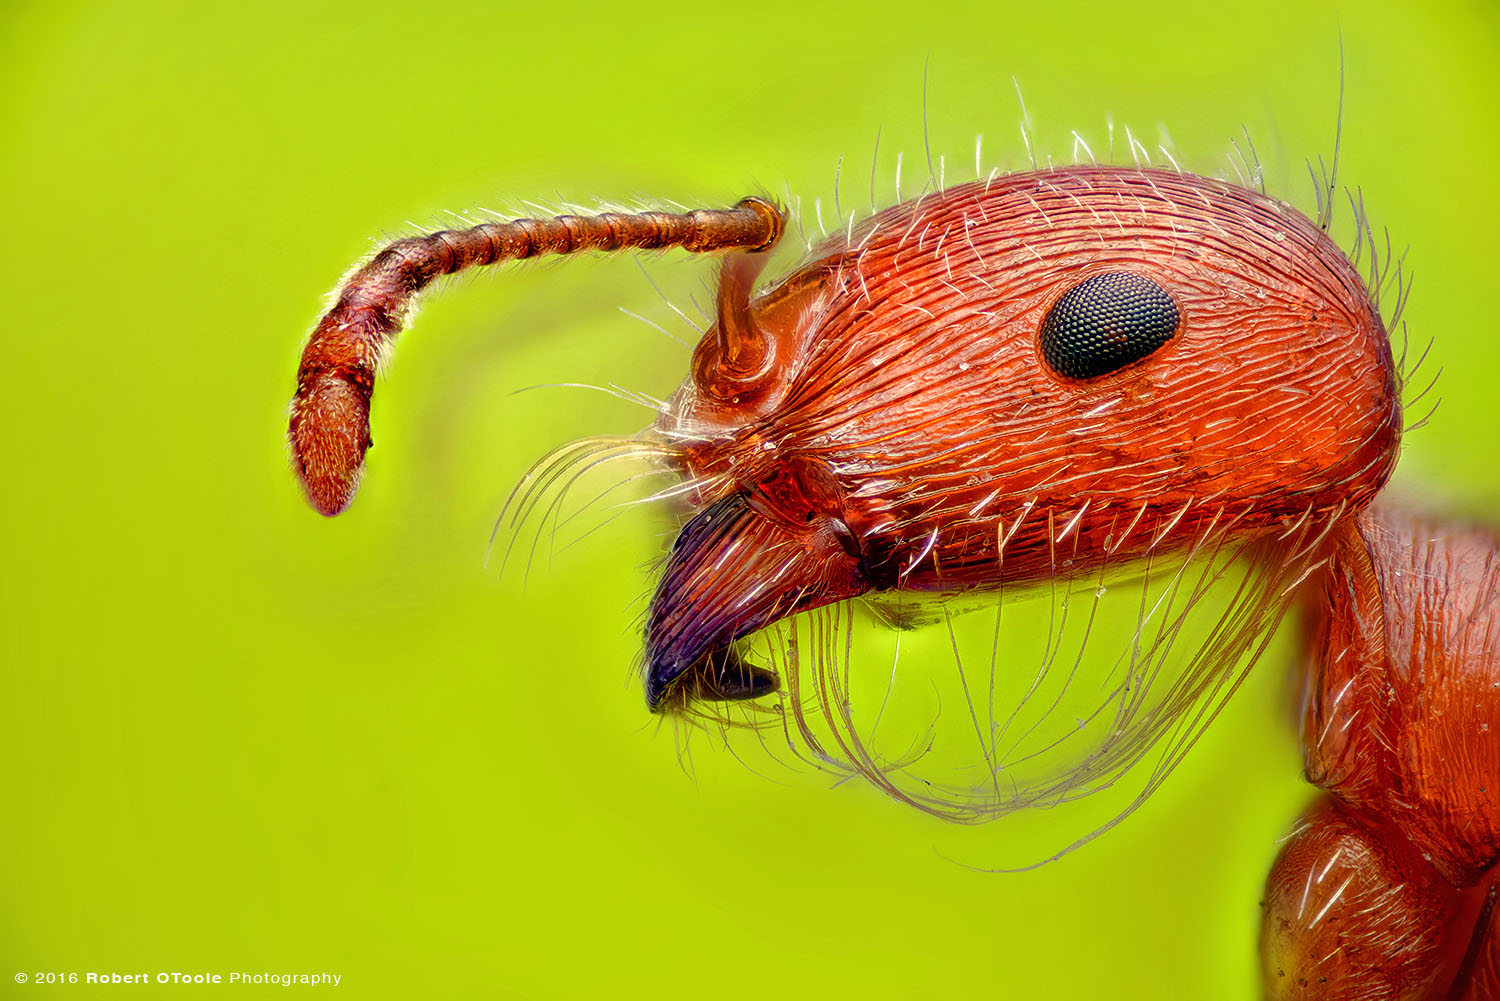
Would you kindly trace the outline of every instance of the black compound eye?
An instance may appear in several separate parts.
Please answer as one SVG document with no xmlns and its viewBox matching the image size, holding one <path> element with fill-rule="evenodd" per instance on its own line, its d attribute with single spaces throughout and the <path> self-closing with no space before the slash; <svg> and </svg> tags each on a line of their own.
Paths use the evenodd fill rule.
<svg viewBox="0 0 1500 1001">
<path fill-rule="evenodd" d="M 1084 380 L 1109 373 L 1151 354 L 1176 335 L 1181 316 L 1174 300 L 1162 287 L 1150 279 L 1131 272 L 1111 272 L 1093 276 L 1065 292 L 1050 309 L 1040 326 L 1040 347 L 1047 365 L 1061 376 Z"/>
</svg>

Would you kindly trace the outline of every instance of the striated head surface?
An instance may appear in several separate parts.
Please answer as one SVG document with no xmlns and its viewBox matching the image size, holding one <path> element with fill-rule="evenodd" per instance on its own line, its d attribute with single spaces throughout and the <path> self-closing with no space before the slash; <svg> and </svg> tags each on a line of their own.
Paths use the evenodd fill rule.
<svg viewBox="0 0 1500 1001">
<path fill-rule="evenodd" d="M 1355 268 L 1322 230 L 1287 204 L 1224 182 L 1159 169 L 1076 167 L 1015 174 L 953 187 L 892 208 L 817 250 L 810 260 L 756 299 L 749 296 L 758 263 L 743 254 L 726 263 L 717 323 L 695 352 L 693 373 L 658 428 L 697 487 L 698 512 L 680 534 L 652 603 L 647 626 L 648 700 L 660 707 L 673 691 L 710 691 L 720 698 L 763 694 L 769 683 L 728 651 L 734 640 L 790 614 L 876 591 L 950 592 L 1058 579 L 1161 554 L 1186 552 L 1210 537 L 1283 538 L 1365 507 L 1385 482 L 1395 462 L 1401 423 L 1396 373 L 1382 320 Z"/>
</svg>

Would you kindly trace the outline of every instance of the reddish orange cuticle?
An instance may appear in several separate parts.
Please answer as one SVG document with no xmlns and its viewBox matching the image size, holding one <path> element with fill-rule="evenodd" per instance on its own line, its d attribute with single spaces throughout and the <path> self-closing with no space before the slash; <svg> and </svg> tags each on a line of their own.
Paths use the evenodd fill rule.
<svg viewBox="0 0 1500 1001">
<path fill-rule="evenodd" d="M 1374 500 L 1393 471 L 1403 426 L 1397 376 L 1383 320 L 1357 272 L 1322 229 L 1284 204 L 1238 186 L 1161 169 L 1073 167 L 1015 174 L 948 188 L 886 210 L 819 247 L 793 272 L 756 296 L 753 286 L 784 222 L 771 202 L 751 198 L 728 210 L 527 220 L 397 241 L 352 275 L 305 348 L 288 432 L 299 474 L 315 508 L 334 515 L 351 501 L 368 444 L 374 373 L 417 293 L 441 274 L 535 254 L 671 246 L 729 253 L 721 267 L 717 321 L 695 348 L 688 376 L 655 430 L 692 488 L 695 509 L 673 548 L 647 618 L 647 686 L 653 709 L 687 698 L 755 698 L 774 689 L 774 677 L 738 662 L 735 641 L 792 614 L 889 588 L 940 594 L 1037 582 L 1076 575 L 1225 539 L 1282 557 L 1279 581 L 1315 596 L 1303 729 L 1308 777 L 1327 792 L 1280 855 L 1268 883 L 1261 955 L 1270 997 L 1470 999 L 1500 996 L 1500 924 L 1489 921 L 1500 841 L 1500 543 L 1493 533 L 1442 526 Z M 1043 329 L 1071 289 L 1138 276 L 1169 296 L 1176 325 L 1160 346 L 1093 375 L 1075 378 L 1044 360 Z M 1289 596 L 1279 594 L 1257 610 L 1272 627 Z"/>
</svg>

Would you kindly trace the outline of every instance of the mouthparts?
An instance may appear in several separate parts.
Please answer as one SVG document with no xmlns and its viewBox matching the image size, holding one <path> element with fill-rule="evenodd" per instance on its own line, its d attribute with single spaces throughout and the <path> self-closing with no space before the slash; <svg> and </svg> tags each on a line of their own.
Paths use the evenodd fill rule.
<svg viewBox="0 0 1500 1001">
<path fill-rule="evenodd" d="M 858 560 L 846 551 L 828 518 L 821 518 L 802 526 L 786 524 L 752 508 L 743 495 L 730 496 L 703 509 L 688 521 L 675 541 L 650 606 L 646 635 L 646 697 L 649 708 L 656 713 L 693 698 L 727 700 L 754 698 L 775 691 L 779 682 L 774 672 L 745 663 L 732 649 L 734 641 L 786 616 L 864 594 L 870 589 Z"/>
</svg>

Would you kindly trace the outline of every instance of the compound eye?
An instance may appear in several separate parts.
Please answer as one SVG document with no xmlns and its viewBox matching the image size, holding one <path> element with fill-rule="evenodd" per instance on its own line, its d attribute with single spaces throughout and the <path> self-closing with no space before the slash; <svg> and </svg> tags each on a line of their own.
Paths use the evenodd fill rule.
<svg viewBox="0 0 1500 1001">
<path fill-rule="evenodd" d="M 1175 301 L 1162 287 L 1150 279 L 1132 272 L 1111 272 L 1094 276 L 1069 289 L 1055 302 L 1041 323 L 1039 335 L 1041 352 L 1048 366 L 1059 375 L 1075 379 L 1089 379 L 1113 372 L 1154 352 L 1177 334 L 1181 316 Z"/>
</svg>

